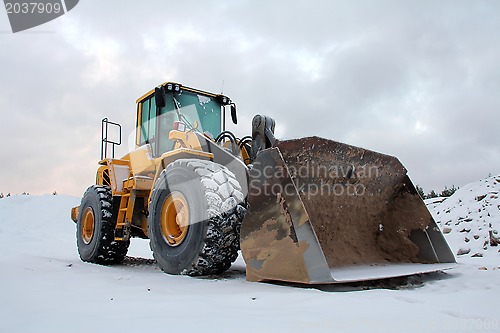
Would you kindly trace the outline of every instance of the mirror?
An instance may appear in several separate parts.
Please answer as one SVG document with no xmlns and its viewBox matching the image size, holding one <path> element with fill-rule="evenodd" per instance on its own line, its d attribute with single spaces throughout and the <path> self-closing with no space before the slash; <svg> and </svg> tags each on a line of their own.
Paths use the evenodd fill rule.
<svg viewBox="0 0 500 333">
<path fill-rule="evenodd" d="M 236 106 L 233 102 L 230 106 L 231 110 L 231 117 L 234 124 L 237 124 L 237 119 Z"/>
<path fill-rule="evenodd" d="M 165 107 L 166 103 L 165 102 L 164 92 L 164 88 L 163 86 L 161 87 L 156 87 L 155 90 L 155 94 L 154 92 L 156 105 L 158 108 L 162 108 Z"/>
</svg>

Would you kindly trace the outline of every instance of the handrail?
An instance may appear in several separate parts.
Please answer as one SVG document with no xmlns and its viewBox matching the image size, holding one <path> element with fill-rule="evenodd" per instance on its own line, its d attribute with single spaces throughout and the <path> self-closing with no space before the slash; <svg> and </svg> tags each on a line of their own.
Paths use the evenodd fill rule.
<svg viewBox="0 0 500 333">
<path fill-rule="evenodd" d="M 105 159 L 108 155 L 108 143 L 111 144 L 111 158 L 115 157 L 115 145 L 121 145 L 121 125 L 117 123 L 109 121 L 108 118 L 103 118 L 101 124 L 101 160 Z M 109 125 L 114 126 L 118 128 L 118 142 L 113 141 L 108 139 Z"/>
</svg>

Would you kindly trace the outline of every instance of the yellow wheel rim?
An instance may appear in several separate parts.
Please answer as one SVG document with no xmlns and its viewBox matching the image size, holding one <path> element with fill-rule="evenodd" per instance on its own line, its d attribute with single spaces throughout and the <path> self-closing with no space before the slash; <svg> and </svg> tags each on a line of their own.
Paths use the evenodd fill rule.
<svg viewBox="0 0 500 333">
<path fill-rule="evenodd" d="M 175 191 L 170 193 L 164 202 L 161 210 L 160 225 L 163 238 L 170 246 L 179 246 L 183 241 L 187 233 L 189 225 L 189 211 L 187 202 L 184 196 L 179 192 Z"/>
<path fill-rule="evenodd" d="M 82 220 L 82 225 L 81 234 L 83 241 L 85 244 L 89 244 L 91 241 L 93 236 L 94 230 L 95 221 L 94 220 L 94 214 L 92 208 L 88 207 L 84 212 Z"/>
</svg>

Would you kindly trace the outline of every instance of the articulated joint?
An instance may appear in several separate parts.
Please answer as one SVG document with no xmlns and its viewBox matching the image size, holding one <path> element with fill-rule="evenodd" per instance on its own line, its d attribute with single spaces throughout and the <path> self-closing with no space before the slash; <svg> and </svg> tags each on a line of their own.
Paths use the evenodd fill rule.
<svg viewBox="0 0 500 333">
<path fill-rule="evenodd" d="M 261 115 L 255 115 L 252 121 L 252 143 L 251 156 L 252 162 L 256 157 L 258 152 L 265 149 L 273 147 L 276 140 L 274 135 L 275 125 L 275 120 L 267 116 Z"/>
</svg>

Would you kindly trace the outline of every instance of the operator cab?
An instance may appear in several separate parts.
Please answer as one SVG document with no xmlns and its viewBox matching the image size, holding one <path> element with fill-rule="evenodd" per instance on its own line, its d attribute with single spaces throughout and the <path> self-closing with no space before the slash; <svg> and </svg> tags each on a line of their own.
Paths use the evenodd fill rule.
<svg viewBox="0 0 500 333">
<path fill-rule="evenodd" d="M 174 130 L 198 131 L 213 139 L 223 133 L 225 128 L 225 110 L 229 105 L 233 122 L 236 123 L 236 110 L 235 105 L 227 96 L 214 94 L 183 86 L 177 83 L 167 82 L 148 92 L 137 100 L 137 119 L 136 146 L 139 147 L 149 143 L 154 157 L 158 157 L 174 148 L 174 140 L 169 139 L 169 131 Z"/>
</svg>

